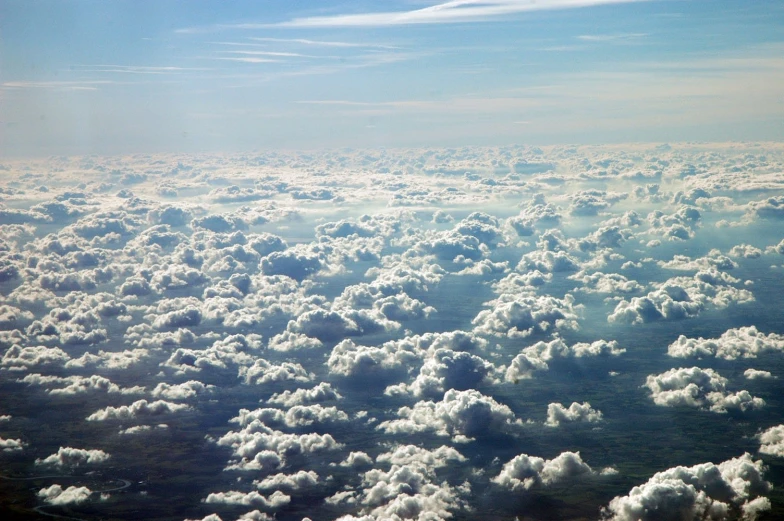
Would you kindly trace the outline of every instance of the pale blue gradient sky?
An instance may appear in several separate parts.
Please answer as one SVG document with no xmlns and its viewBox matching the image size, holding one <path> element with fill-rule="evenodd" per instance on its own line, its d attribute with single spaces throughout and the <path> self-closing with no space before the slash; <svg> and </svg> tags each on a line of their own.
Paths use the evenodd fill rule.
<svg viewBox="0 0 784 521">
<path fill-rule="evenodd" d="M 781 140 L 784 135 L 784 4 L 779 1 L 670 0 L 652 1 L 561 0 L 431 1 L 298 1 L 228 2 L 6 0 L 0 3 L 0 156 L 173 151 L 230 151 L 281 148 L 434 146 L 701 140 Z"/>
</svg>

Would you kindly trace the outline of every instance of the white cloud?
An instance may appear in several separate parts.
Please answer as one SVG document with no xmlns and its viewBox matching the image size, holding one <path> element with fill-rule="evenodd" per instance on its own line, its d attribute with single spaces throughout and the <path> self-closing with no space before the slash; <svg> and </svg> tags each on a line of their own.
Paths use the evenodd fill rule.
<svg viewBox="0 0 784 521">
<path fill-rule="evenodd" d="M 589 475 L 594 473 L 593 469 L 583 461 L 578 452 L 564 452 L 550 460 L 524 454 L 520 454 L 505 464 L 500 474 L 492 479 L 495 483 L 516 492 L 523 492 L 538 486 L 548 486 L 566 480 L 574 479 L 584 475 Z"/>
<path fill-rule="evenodd" d="M 265 510 L 272 511 L 278 510 L 290 503 L 291 497 L 277 490 L 268 496 L 264 496 L 255 491 L 245 493 L 237 491 L 230 491 L 228 492 L 220 492 L 210 493 L 204 501 L 206 504 L 240 505 L 256 507 L 260 507 Z"/>
<path fill-rule="evenodd" d="M 567 408 L 559 403 L 552 403 L 548 405 L 546 425 L 552 427 L 557 427 L 564 423 L 577 422 L 585 422 L 592 423 L 602 421 L 603 415 L 600 411 L 593 409 L 589 402 L 580 403 L 574 402 Z"/>
<path fill-rule="evenodd" d="M 518 13 L 543 10 L 579 8 L 607 4 L 631 2 L 636 0 L 555 0 L 542 5 L 538 3 L 529 4 L 513 0 L 492 1 L 484 0 L 468 2 L 464 0 L 452 0 L 427 7 L 409 11 L 385 12 L 323 16 L 295 19 L 277 24 L 281 27 L 365 27 L 416 24 L 459 23 L 496 19 Z"/>
<path fill-rule="evenodd" d="M 768 499 L 760 496 L 770 490 L 770 484 L 763 479 L 764 466 L 761 460 L 754 461 L 748 453 L 743 456 L 725 461 L 719 464 L 705 463 L 689 467 L 676 467 L 657 473 L 644 484 L 633 488 L 628 495 L 615 497 L 602 512 L 603 519 L 615 521 L 642 521 L 671 518 L 706 519 L 727 519 L 734 517 L 733 510 L 739 508 L 747 514 L 743 519 L 757 519 L 755 513 L 769 509 L 771 505 Z"/>
<path fill-rule="evenodd" d="M 726 390 L 727 379 L 721 376 L 712 369 L 702 369 L 695 367 L 673 369 L 657 375 L 649 375 L 646 380 L 645 386 L 651 391 L 653 400 L 657 405 L 671 407 L 684 406 L 710 410 L 714 412 L 724 413 L 729 409 L 736 409 L 742 411 L 760 408 L 766 404 L 762 398 L 752 396 L 748 391 L 744 390 L 733 393 Z"/>
<path fill-rule="evenodd" d="M 20 439 L 8 439 L 0 437 L 0 451 L 7 453 L 22 451 L 26 444 Z"/>
<path fill-rule="evenodd" d="M 759 452 L 761 453 L 779 457 L 784 457 L 784 425 L 777 425 L 770 428 L 759 434 L 760 446 Z"/>
<path fill-rule="evenodd" d="M 726 330 L 718 339 L 706 339 L 701 337 L 696 339 L 680 335 L 678 339 L 668 346 L 668 355 L 677 358 L 691 358 L 714 357 L 729 360 L 734 360 L 740 358 L 755 358 L 764 352 L 778 352 L 784 350 L 784 335 L 774 333 L 766 334 L 761 332 L 754 326 Z"/>
<path fill-rule="evenodd" d="M 109 454 L 101 450 L 97 449 L 88 450 L 69 447 L 60 447 L 57 453 L 51 455 L 43 459 L 38 459 L 34 462 L 38 465 L 52 465 L 60 467 L 77 467 L 87 464 L 98 464 L 106 462 L 110 458 Z"/>
<path fill-rule="evenodd" d="M 403 407 L 398 410 L 398 416 L 402 419 L 385 421 L 378 425 L 378 429 L 391 434 L 415 434 L 423 432 L 431 432 L 440 436 L 449 436 L 459 439 L 497 432 L 512 432 L 523 422 L 516 418 L 510 408 L 475 390 L 457 391 L 453 389 L 447 391 L 440 402 L 419 401 L 413 408 Z"/>
<path fill-rule="evenodd" d="M 169 402 L 163 400 L 159 400 L 152 402 L 143 399 L 135 402 L 127 406 L 125 405 L 117 407 L 109 406 L 104 409 L 100 409 L 87 417 L 87 421 L 127 420 L 130 419 L 154 417 L 178 412 L 191 409 L 188 405 Z"/>
<path fill-rule="evenodd" d="M 39 490 L 37 496 L 47 503 L 53 505 L 61 505 L 78 504 L 83 503 L 88 500 L 92 492 L 89 488 L 83 486 L 81 487 L 71 486 L 65 489 L 58 484 L 54 484 L 49 487 Z"/>
</svg>

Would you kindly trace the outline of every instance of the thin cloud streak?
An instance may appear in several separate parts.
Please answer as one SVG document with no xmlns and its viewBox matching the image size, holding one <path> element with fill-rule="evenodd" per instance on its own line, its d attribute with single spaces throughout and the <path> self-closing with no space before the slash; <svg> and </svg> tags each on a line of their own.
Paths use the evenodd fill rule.
<svg viewBox="0 0 784 521">
<path fill-rule="evenodd" d="M 71 66 L 72 69 L 81 72 L 114 73 L 137 74 L 176 74 L 186 72 L 201 72 L 211 70 L 206 68 L 177 67 L 175 66 L 136 66 L 105 64 L 99 64 L 95 65 L 75 65 Z"/>
<path fill-rule="evenodd" d="M 362 27 L 469 22 L 484 21 L 506 15 L 536 11 L 580 8 L 614 4 L 640 2 L 648 0 L 553 0 L 546 2 L 535 2 L 528 0 L 453 0 L 424 8 L 407 11 L 368 13 L 299 18 L 266 26 L 286 27 Z M 246 28 L 241 25 L 236 28 Z"/>
<path fill-rule="evenodd" d="M 643 38 L 650 35 L 647 33 L 629 33 L 627 34 L 606 34 L 584 35 L 577 36 L 577 39 L 589 42 L 608 42 L 623 41 Z"/>
<path fill-rule="evenodd" d="M 375 48 L 391 50 L 401 49 L 400 47 L 388 45 L 367 43 L 346 42 L 338 41 L 326 41 L 295 38 L 291 39 L 266 37 L 250 37 L 250 39 L 256 41 L 280 43 L 292 43 L 304 45 L 329 47 L 352 48 Z"/>
</svg>

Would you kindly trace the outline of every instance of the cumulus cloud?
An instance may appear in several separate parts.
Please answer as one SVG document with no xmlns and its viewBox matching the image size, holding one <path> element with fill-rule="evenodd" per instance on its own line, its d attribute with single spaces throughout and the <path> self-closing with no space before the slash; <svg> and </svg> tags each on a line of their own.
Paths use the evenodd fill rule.
<svg viewBox="0 0 784 521">
<path fill-rule="evenodd" d="M 445 390 L 450 389 L 464 390 L 473 388 L 484 380 L 493 380 L 492 376 L 496 369 L 493 364 L 488 362 L 480 357 L 466 352 L 456 352 L 450 349 L 437 349 L 426 359 L 420 369 L 419 374 L 411 384 L 401 384 L 387 388 L 386 394 L 412 394 L 417 397 L 435 397 L 442 396 Z"/>
<path fill-rule="evenodd" d="M 264 384 L 272 382 L 280 382 L 287 381 L 306 382 L 310 381 L 314 376 L 309 373 L 299 364 L 291 362 L 283 362 L 279 365 L 271 363 L 264 359 L 258 359 L 250 366 L 246 366 L 240 367 L 239 375 L 246 384 Z"/>
<path fill-rule="evenodd" d="M 729 360 L 734 360 L 740 358 L 756 358 L 761 354 L 768 352 L 779 352 L 784 350 L 784 335 L 774 333 L 766 334 L 761 332 L 754 326 L 737 328 L 726 330 L 719 338 L 712 339 L 698 338 L 688 338 L 682 335 L 675 341 L 668 346 L 668 355 L 675 358 L 691 358 L 714 357 Z"/>
<path fill-rule="evenodd" d="M 280 491 L 276 491 L 268 496 L 265 496 L 256 491 L 252 491 L 245 493 L 237 491 L 231 491 L 227 492 L 220 492 L 210 493 L 203 502 L 210 504 L 239 505 L 261 508 L 268 511 L 273 511 L 278 510 L 290 503 L 291 497 Z"/>
<path fill-rule="evenodd" d="M 613 395 L 643 384 L 651 405 L 677 406 L 742 441 L 758 435 L 761 454 L 780 455 L 780 428 L 755 421 L 777 415 L 771 389 L 778 371 L 769 361 L 784 345 L 775 323 L 777 270 L 784 243 L 776 233 L 782 190 L 782 149 L 775 144 L 689 145 L 611 147 L 550 146 L 458 147 L 452 149 L 350 150 L 209 155 L 162 155 L 5 160 L 0 178 L 0 383 L 12 391 L 11 420 L 0 414 L 3 457 L 18 460 L 32 446 L 40 469 L 84 471 L 147 462 L 156 475 L 159 448 L 208 441 L 200 456 L 224 459 L 225 479 L 198 491 L 206 521 L 225 519 L 270 520 L 306 512 L 314 518 L 439 520 L 485 516 L 490 501 L 497 517 L 520 515 L 594 516 L 627 475 L 596 486 L 602 473 L 581 460 L 595 436 L 611 438 L 624 424 L 609 420 Z M 606 517 L 666 518 L 673 503 L 676 515 L 750 519 L 778 500 L 754 493 L 744 499 L 709 481 L 722 472 L 715 465 L 680 483 L 643 485 L 643 493 L 616 499 Z M 43 444 L 34 405 L 48 410 L 66 406 L 83 412 L 63 421 L 64 432 L 80 431 L 80 446 Z M 539 502 L 544 486 L 573 486 L 576 477 L 580 503 Z M 589 394 L 569 396 L 572 378 L 590 380 L 593 373 L 612 377 Z M 714 369 L 658 367 L 672 358 L 701 358 Z M 755 470 L 748 467 L 722 479 L 741 491 Z M 507 452 L 514 440 L 539 447 L 545 457 Z M 234 416 L 223 430 L 211 420 L 228 406 Z M 606 455 L 626 473 L 623 446 Z M 700 411 L 740 411 L 742 423 Z M 667 360 L 657 360 L 646 347 L 669 345 Z M 691 319 L 675 336 L 664 321 Z M 177 428 L 178 418 L 210 432 Z M 751 312 L 758 327 L 739 327 Z M 676 435 L 673 454 L 688 449 Z M 69 498 L 64 486 L 50 494 Z M 630 431 L 644 437 L 646 424 Z M 154 518 L 161 505 L 145 507 Z M 140 458 L 129 460 L 122 444 Z M 548 386 L 530 385 L 535 376 Z"/>
<path fill-rule="evenodd" d="M 507 336 L 511 338 L 523 338 L 536 333 L 545 333 L 560 329 L 576 329 L 578 316 L 574 297 L 568 294 L 562 299 L 550 296 L 522 295 L 515 296 L 509 295 L 485 304 L 493 308 L 480 311 L 472 321 L 475 333 L 498 336 Z"/>
<path fill-rule="evenodd" d="M 770 488 L 770 484 L 763 479 L 765 468 L 761 460 L 754 461 L 748 453 L 740 457 L 731 459 L 718 464 L 705 463 L 689 467 L 676 467 L 657 473 L 644 484 L 633 488 L 628 495 L 615 497 L 601 513 L 604 520 L 621 521 L 667 519 L 729 519 L 733 518 L 756 519 L 756 514 L 770 508 L 770 501 L 763 496 Z"/>
<path fill-rule="evenodd" d="M 603 415 L 600 411 L 593 409 L 588 402 L 581 403 L 573 402 L 568 408 L 559 403 L 552 403 L 548 405 L 546 425 L 552 427 L 557 427 L 564 423 L 577 422 L 585 422 L 592 423 L 602 421 Z"/>
<path fill-rule="evenodd" d="M 673 369 L 657 375 L 649 375 L 646 380 L 645 386 L 650 390 L 652 399 L 656 405 L 671 407 L 691 407 L 709 410 L 722 413 L 732 410 L 747 411 L 765 406 L 765 402 L 762 398 L 752 396 L 748 391 L 744 390 L 733 393 L 726 390 L 727 379 L 721 376 L 715 370 L 692 367 Z"/>
<path fill-rule="evenodd" d="M 319 477 L 317 473 L 313 471 L 305 471 L 301 470 L 293 474 L 285 474 L 281 473 L 269 476 L 263 479 L 255 482 L 256 487 L 260 490 L 277 489 L 293 491 L 316 486 L 319 482 Z"/>
<path fill-rule="evenodd" d="M 784 457 L 784 425 L 778 425 L 769 428 L 758 435 L 760 442 L 759 452 L 761 453 L 779 457 Z"/>
<path fill-rule="evenodd" d="M 548 486 L 562 481 L 574 479 L 578 477 L 595 473 L 591 467 L 582 460 L 579 452 L 564 452 L 550 460 L 524 454 L 520 454 L 505 464 L 501 472 L 492 481 L 503 487 L 516 492 L 523 492 L 539 486 Z"/>
<path fill-rule="evenodd" d="M 749 380 L 770 380 L 776 378 L 772 373 L 768 371 L 760 370 L 749 368 L 744 371 L 744 377 Z"/>
<path fill-rule="evenodd" d="M 739 280 L 713 268 L 708 270 L 702 270 L 692 277 L 677 277 L 669 279 L 663 283 L 654 284 L 655 289 L 642 297 L 634 297 L 629 300 L 621 300 L 608 318 L 610 323 L 639 324 L 663 320 L 678 320 L 697 317 L 707 308 L 723 309 L 733 304 L 751 303 L 755 298 L 749 290 L 737 288 L 730 284 L 737 284 Z"/>
<path fill-rule="evenodd" d="M 310 389 L 300 388 L 292 392 L 288 390 L 281 393 L 277 393 L 268 399 L 266 403 L 287 407 L 291 407 L 297 405 L 306 405 L 316 403 L 341 400 L 343 397 L 328 382 L 322 382 Z"/>
<path fill-rule="evenodd" d="M 8 439 L 0 437 L 0 451 L 7 453 L 22 451 L 26 444 L 20 439 Z"/>
<path fill-rule="evenodd" d="M 475 390 L 459 391 L 452 389 L 447 391 L 440 402 L 420 401 L 412 407 L 401 407 L 397 413 L 400 419 L 382 422 L 377 428 L 391 434 L 414 434 L 424 432 L 431 432 L 439 436 L 451 436 L 458 440 L 501 431 L 512 432 L 523 422 L 516 418 L 510 408 Z"/>
<path fill-rule="evenodd" d="M 190 409 L 190 406 L 183 404 L 178 404 L 161 400 L 151 402 L 144 399 L 132 403 L 131 405 L 125 405 L 117 407 L 111 406 L 99 410 L 86 417 L 88 421 L 125 420 L 131 419 L 155 417 L 169 414 Z"/>
<path fill-rule="evenodd" d="M 98 449 L 80 449 L 69 447 L 60 447 L 57 453 L 55 453 L 43 459 L 38 459 L 34 462 L 38 465 L 50 465 L 60 467 L 78 467 L 83 465 L 98 464 L 103 463 L 109 460 L 110 455 L 102 450 Z"/>
<path fill-rule="evenodd" d="M 64 489 L 58 484 L 54 484 L 49 487 L 39 490 L 37 496 L 49 505 L 61 505 L 78 504 L 83 503 L 88 500 L 92 492 L 89 488 L 83 486 L 81 487 L 71 486 Z"/>
<path fill-rule="evenodd" d="M 617 341 L 598 340 L 591 343 L 576 343 L 570 346 L 561 338 L 556 338 L 549 342 L 541 341 L 523 349 L 511 362 L 504 373 L 506 381 L 515 383 L 521 379 L 530 379 L 536 371 L 545 371 L 549 369 L 549 362 L 556 359 L 561 359 L 591 357 L 619 356 L 626 352 L 625 348 L 620 348 Z"/>
<path fill-rule="evenodd" d="M 202 394 L 206 394 L 216 389 L 215 385 L 206 385 L 201 382 L 195 380 L 191 380 L 180 384 L 168 384 L 164 382 L 159 383 L 151 392 L 152 397 L 156 398 L 160 398 L 168 400 L 184 400 L 192 398 Z"/>
</svg>

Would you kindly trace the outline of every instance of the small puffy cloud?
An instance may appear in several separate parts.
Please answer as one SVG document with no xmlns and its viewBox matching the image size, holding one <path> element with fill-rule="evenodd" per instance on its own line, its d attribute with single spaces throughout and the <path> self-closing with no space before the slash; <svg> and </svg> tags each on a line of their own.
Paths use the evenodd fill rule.
<svg viewBox="0 0 784 521">
<path fill-rule="evenodd" d="M 399 445 L 389 452 L 382 453 L 376 459 L 377 463 L 395 465 L 402 465 L 419 464 L 434 468 L 447 467 L 456 463 L 461 463 L 468 460 L 454 448 L 443 445 L 435 449 L 430 450 L 412 445 Z"/>
<path fill-rule="evenodd" d="M 336 451 L 342 449 L 343 445 L 339 443 L 329 434 L 308 433 L 304 434 L 293 434 L 281 432 L 267 426 L 256 417 L 259 413 L 264 416 L 265 421 L 279 421 L 280 416 L 271 409 L 252 413 L 248 411 L 236 419 L 243 427 L 238 431 L 231 431 L 217 440 L 217 446 L 231 447 L 234 456 L 239 458 L 226 468 L 241 470 L 260 470 L 269 471 L 278 469 L 284 464 L 286 457 L 301 454 L 309 454 L 327 451 Z"/>
<path fill-rule="evenodd" d="M 298 281 L 302 281 L 309 276 L 318 272 L 324 265 L 319 256 L 311 253 L 297 251 L 292 249 L 284 251 L 275 251 L 262 258 L 260 265 L 263 274 L 270 276 L 273 275 L 283 275 Z"/>
<path fill-rule="evenodd" d="M 164 424 L 158 424 L 154 426 L 146 425 L 133 426 L 119 431 L 119 435 L 137 435 L 151 432 L 164 430 L 168 429 L 168 425 Z"/>
<path fill-rule="evenodd" d="M 592 468 L 581 459 L 579 452 L 564 452 L 550 460 L 524 454 L 520 454 L 505 464 L 501 472 L 492 481 L 501 486 L 516 492 L 523 492 L 539 486 L 548 486 L 563 481 L 595 473 Z"/>
<path fill-rule="evenodd" d="M 623 193 L 607 192 L 599 190 L 584 190 L 570 196 L 571 203 L 569 209 L 570 214 L 574 216 L 592 216 L 609 207 L 616 202 L 627 198 L 629 193 Z"/>
<path fill-rule="evenodd" d="M 401 368 L 406 364 L 418 360 L 423 354 L 414 346 L 410 346 L 400 342 L 388 342 L 379 347 L 358 345 L 348 338 L 337 344 L 333 349 L 327 361 L 330 373 L 347 377 L 354 377 L 380 373 Z"/>
<path fill-rule="evenodd" d="M 784 196 L 774 196 L 761 201 L 753 201 L 748 204 L 748 213 L 758 218 L 775 220 L 780 219 L 784 219 Z"/>
<path fill-rule="evenodd" d="M 65 364 L 70 358 L 67 353 L 58 347 L 32 346 L 22 347 L 18 345 L 13 345 L 6 350 L 0 362 L 0 368 L 18 371 L 31 368 L 31 367 L 52 365 L 61 366 Z"/>
<path fill-rule="evenodd" d="M 220 187 L 212 190 L 207 196 L 211 201 L 219 203 L 234 203 L 256 201 L 269 198 L 274 196 L 276 192 L 269 191 L 248 187 L 240 187 L 235 185 L 224 187 Z"/>
<path fill-rule="evenodd" d="M 99 410 L 87 417 L 87 421 L 127 420 L 131 419 L 153 417 L 174 413 L 190 409 L 190 406 L 183 404 L 178 404 L 161 400 L 150 402 L 143 399 L 135 402 L 128 406 L 125 405 L 117 407 L 109 406 L 104 409 Z"/>
<path fill-rule="evenodd" d="M 270 362 L 264 359 L 258 359 L 250 366 L 242 366 L 239 370 L 239 376 L 247 384 L 264 384 L 272 382 L 282 382 L 286 381 L 305 382 L 312 380 L 313 375 L 305 370 L 300 364 L 292 362 L 283 362 L 278 365 Z"/>
<path fill-rule="evenodd" d="M 766 253 L 773 253 L 784 254 L 784 239 L 782 239 L 778 244 L 770 246 L 766 248 Z"/>
<path fill-rule="evenodd" d="M 578 261 L 564 251 L 537 250 L 526 254 L 522 257 L 516 268 L 519 271 L 524 271 L 537 270 L 548 273 L 552 273 L 578 271 L 580 267 Z"/>
<path fill-rule="evenodd" d="M 44 488 L 38 491 L 37 496 L 49 505 L 61 505 L 78 504 L 83 503 L 88 500 L 93 491 L 86 487 L 82 487 L 70 486 L 64 490 L 60 484 L 54 484 L 47 488 Z"/>
<path fill-rule="evenodd" d="M 360 451 L 352 451 L 339 465 L 343 467 L 346 467 L 358 469 L 366 469 L 373 466 L 373 461 L 371 457 L 364 452 Z"/>
<path fill-rule="evenodd" d="M 772 373 L 768 371 L 760 370 L 749 368 L 744 371 L 744 377 L 749 380 L 770 380 L 776 378 Z"/>
<path fill-rule="evenodd" d="M 204 501 L 205 503 L 210 504 L 237 505 L 250 506 L 263 509 L 269 511 L 275 511 L 289 504 L 291 500 L 289 496 L 280 491 L 276 491 L 267 497 L 255 491 L 245 493 L 238 491 L 230 491 L 228 492 L 220 492 L 210 493 Z"/>
<path fill-rule="evenodd" d="M 506 381 L 514 383 L 522 379 L 532 378 L 534 372 L 549 370 L 548 362 L 555 359 L 594 357 L 619 356 L 627 351 L 623 348 L 618 347 L 617 341 L 598 340 L 591 343 L 576 343 L 570 346 L 560 338 L 556 338 L 549 342 L 541 341 L 523 349 L 512 361 L 506 370 L 505 377 Z"/>
<path fill-rule="evenodd" d="M 293 474 L 285 474 L 281 473 L 269 476 L 263 479 L 255 482 L 256 487 L 260 490 L 267 490 L 271 489 L 295 491 L 316 486 L 319 482 L 319 477 L 317 473 L 313 471 L 307 471 L 301 470 Z"/>
<path fill-rule="evenodd" d="M 98 375 L 92 375 L 88 377 L 75 376 L 62 377 L 50 376 L 46 376 L 36 373 L 29 373 L 25 376 L 17 381 L 35 385 L 50 386 L 65 385 L 62 387 L 56 387 L 52 389 L 47 389 L 47 393 L 61 396 L 82 394 L 92 392 L 99 392 L 127 394 L 137 394 L 145 392 L 143 387 L 122 388 L 108 379 Z"/>
<path fill-rule="evenodd" d="M 495 371 L 493 364 L 473 354 L 442 348 L 434 351 L 424 362 L 416 379 L 410 384 L 402 384 L 388 388 L 385 394 L 412 394 L 417 397 L 425 397 L 430 398 L 440 396 L 448 389 L 458 389 L 463 390 L 473 388 L 485 379 L 492 379 L 492 375 Z"/>
<path fill-rule="evenodd" d="M 737 268 L 738 264 L 728 257 L 724 255 L 717 249 L 713 249 L 705 256 L 693 259 L 684 255 L 676 255 L 669 261 L 658 261 L 659 266 L 666 269 L 687 271 L 708 270 L 712 268 L 723 271 L 730 270 Z"/>
<path fill-rule="evenodd" d="M 474 332 L 480 334 L 518 338 L 526 337 L 535 333 L 545 333 L 560 329 L 577 329 L 577 313 L 574 297 L 568 294 L 562 299 L 551 296 L 538 296 L 530 295 L 510 295 L 508 300 L 504 297 L 485 304 L 493 309 L 481 310 L 473 320 Z"/>
<path fill-rule="evenodd" d="M 162 398 L 168 400 L 185 400 L 213 391 L 216 387 L 213 385 L 206 385 L 199 381 L 191 380 L 180 384 L 168 384 L 164 382 L 159 383 L 151 392 L 152 397 L 157 398 Z"/>
<path fill-rule="evenodd" d="M 26 444 L 20 439 L 8 439 L 0 437 L 0 451 L 6 453 L 22 451 Z"/>
<path fill-rule="evenodd" d="M 322 382 L 310 389 L 300 388 L 292 392 L 288 390 L 275 394 L 267 400 L 267 403 L 287 407 L 292 407 L 296 405 L 306 405 L 316 403 L 341 400 L 343 398 L 328 382 Z"/>
<path fill-rule="evenodd" d="M 591 274 L 578 273 L 568 278 L 582 282 L 583 287 L 578 290 L 588 293 L 594 293 L 605 294 L 615 296 L 619 294 L 633 294 L 642 292 L 645 287 L 635 280 L 630 280 L 621 274 L 596 272 Z"/>
<path fill-rule="evenodd" d="M 334 406 L 325 407 L 320 404 L 312 404 L 310 405 L 297 405 L 293 406 L 285 413 L 284 422 L 289 427 L 296 427 L 309 426 L 315 424 L 320 424 L 349 421 L 348 415 L 344 412 L 339 410 Z"/>
<path fill-rule="evenodd" d="M 419 401 L 413 408 L 403 407 L 398 410 L 398 415 L 401 419 L 382 422 L 377 428 L 391 434 L 414 434 L 422 432 L 432 432 L 440 436 L 451 436 L 459 439 L 480 435 L 511 431 L 521 424 L 509 407 L 499 403 L 475 390 L 459 391 L 452 389 L 447 391 L 440 402 Z"/>
<path fill-rule="evenodd" d="M 174 226 L 173 227 L 183 226 L 189 222 L 193 216 L 191 210 L 189 209 L 172 205 L 161 205 L 149 211 L 147 217 L 150 222 L 154 224 Z"/>
<path fill-rule="evenodd" d="M 723 309 L 733 304 L 742 304 L 754 301 L 754 296 L 750 291 L 732 286 L 740 281 L 714 268 L 700 271 L 692 277 L 676 277 L 655 285 L 655 289 L 644 296 L 621 300 L 608 318 L 610 323 L 639 324 L 663 320 L 678 320 L 697 317 L 707 308 Z"/>
<path fill-rule="evenodd" d="M 204 371 L 211 372 L 224 372 L 251 365 L 257 360 L 256 354 L 262 347 L 261 335 L 251 333 L 246 335 L 239 334 L 230 336 L 216 341 L 206 349 L 177 348 L 161 366 L 176 369 L 177 373 L 200 372 Z"/>
<path fill-rule="evenodd" d="M 229 215 L 214 214 L 195 218 L 189 223 L 194 230 L 203 229 L 218 233 L 225 233 L 234 231 L 247 229 L 247 225 L 240 217 Z"/>
<path fill-rule="evenodd" d="M 740 244 L 733 247 L 728 253 L 730 257 L 742 258 L 749 259 L 759 258 L 762 254 L 762 250 L 758 248 L 748 244 Z"/>
<path fill-rule="evenodd" d="M 332 341 L 341 339 L 347 336 L 354 336 L 396 329 L 400 326 L 397 322 L 390 321 L 377 311 L 360 310 L 342 311 L 329 311 L 321 309 L 315 309 L 302 314 L 295 320 L 290 321 L 287 329 L 294 333 L 300 333 L 310 337 L 314 337 L 322 341 Z"/>
<path fill-rule="evenodd" d="M 784 457 L 784 425 L 777 425 L 770 428 L 759 434 L 760 446 L 759 452 L 761 453 L 779 457 Z"/>
<path fill-rule="evenodd" d="M 43 459 L 38 459 L 34 462 L 38 465 L 50 465 L 60 467 L 77 467 L 89 464 L 99 464 L 108 461 L 111 455 L 99 449 L 88 450 L 69 447 L 60 447 L 57 453 L 55 453 Z"/>
<path fill-rule="evenodd" d="M 552 427 L 557 427 L 564 423 L 577 422 L 585 422 L 592 423 L 602 421 L 603 417 L 602 412 L 592 408 L 589 402 L 580 403 L 574 402 L 567 408 L 559 403 L 551 403 L 548 405 L 546 425 Z"/>
<path fill-rule="evenodd" d="M 766 334 L 761 332 L 754 326 L 749 326 L 726 330 L 719 338 L 712 339 L 698 338 L 688 338 L 682 335 L 675 341 L 668 346 L 668 355 L 677 358 L 691 358 L 714 357 L 729 360 L 734 360 L 740 358 L 755 358 L 763 353 L 784 351 L 784 335 L 774 333 Z"/>
<path fill-rule="evenodd" d="M 201 309 L 192 305 L 179 309 L 173 310 L 158 316 L 153 320 L 153 325 L 156 329 L 179 328 L 186 328 L 200 324 L 203 317 Z"/>
<path fill-rule="evenodd" d="M 762 407 L 766 404 L 763 399 L 753 396 L 746 390 L 733 393 L 726 390 L 727 379 L 721 376 L 712 369 L 702 369 L 697 367 L 673 369 L 657 375 L 648 375 L 645 385 L 651 392 L 651 397 L 656 405 L 670 407 L 684 406 L 708 410 L 715 412 L 723 413 L 730 409 L 744 411 Z"/>
<path fill-rule="evenodd" d="M 633 488 L 628 495 L 615 497 L 602 512 L 602 519 L 609 521 L 651 521 L 663 519 L 726 519 L 735 518 L 739 510 L 744 513 L 743 519 L 756 519 L 756 514 L 770 508 L 770 502 L 761 495 L 770 490 L 770 484 L 764 480 L 763 475 L 765 468 L 761 460 L 754 461 L 748 453 L 718 464 L 705 463 L 689 467 L 676 467 L 657 473 L 644 484 Z"/>
<path fill-rule="evenodd" d="M 290 331 L 284 331 L 270 339 L 266 348 L 276 351 L 280 351 L 284 352 L 305 349 L 317 349 L 323 346 L 322 342 L 316 338 L 313 338 L 303 334 Z"/>
</svg>

